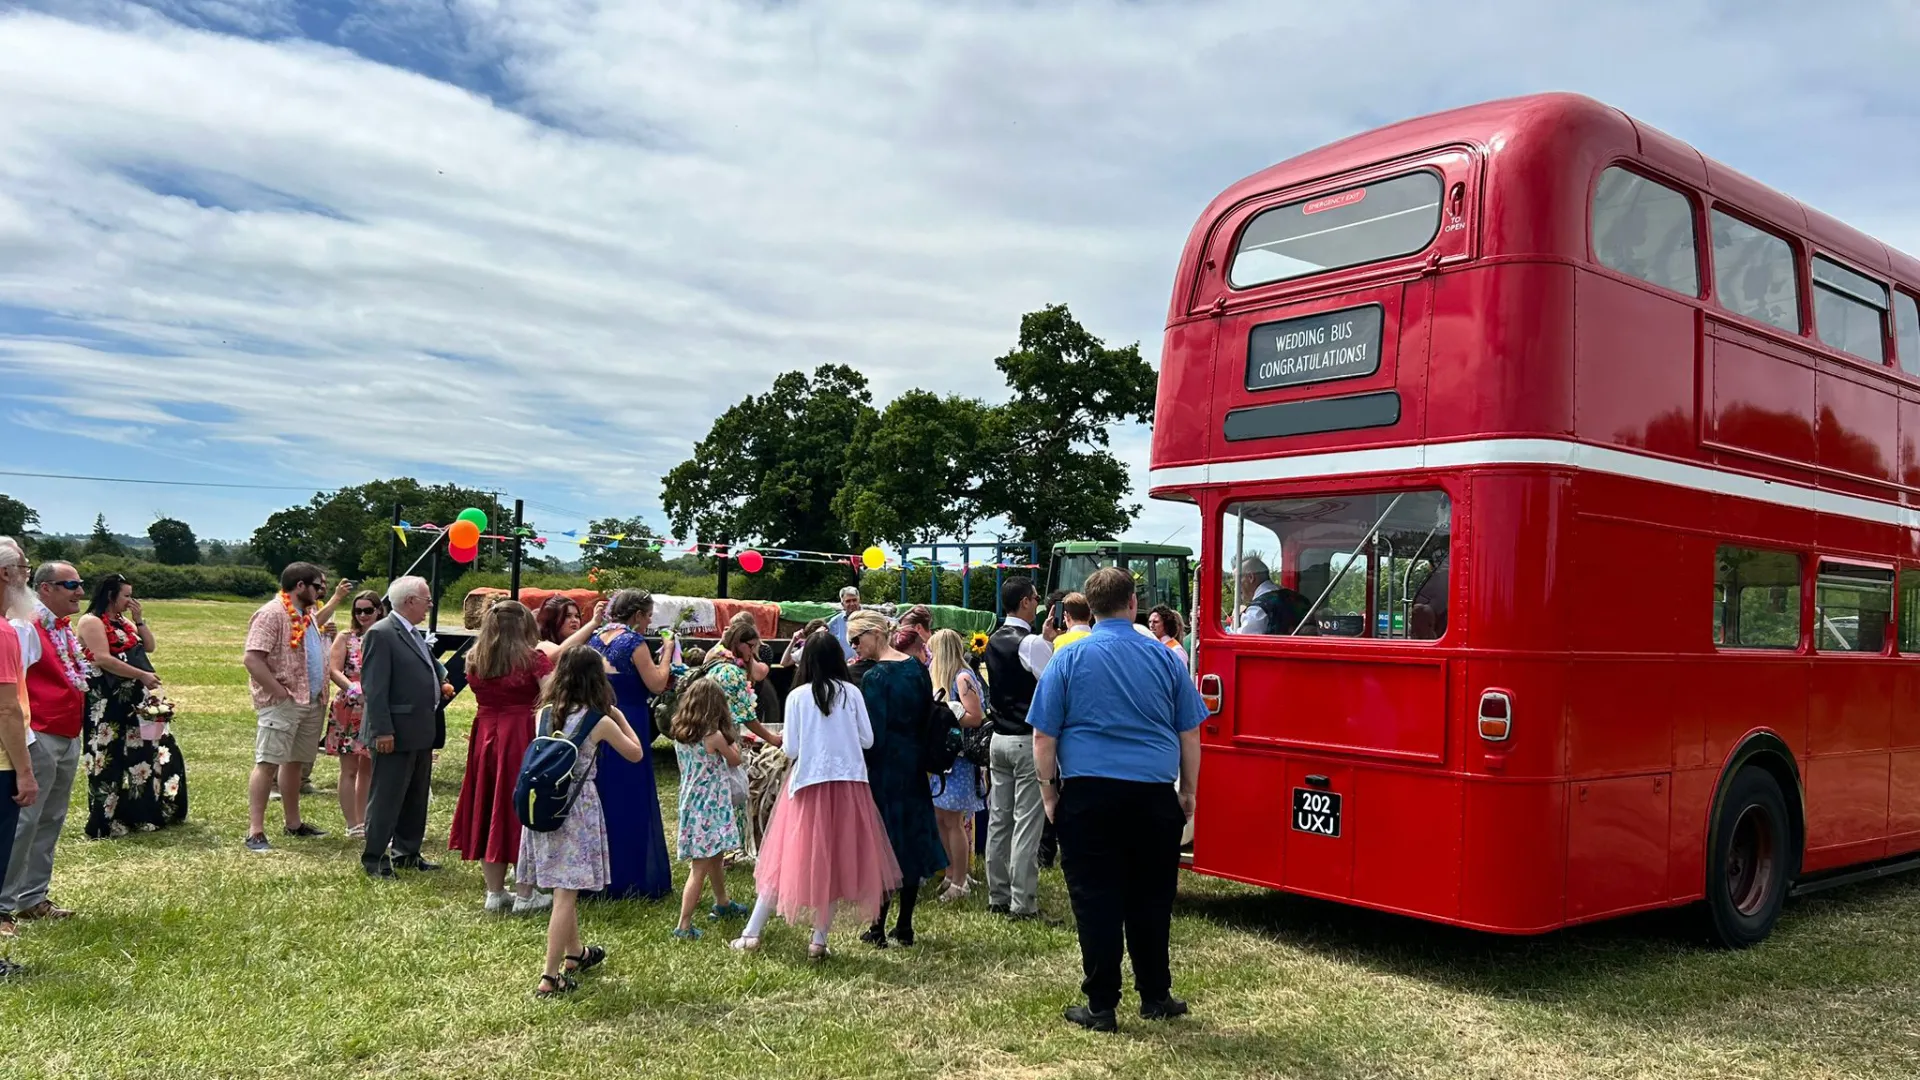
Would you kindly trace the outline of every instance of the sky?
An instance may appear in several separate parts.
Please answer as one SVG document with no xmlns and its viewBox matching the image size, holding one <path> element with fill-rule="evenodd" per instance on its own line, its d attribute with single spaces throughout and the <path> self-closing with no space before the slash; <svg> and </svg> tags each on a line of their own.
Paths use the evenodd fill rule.
<svg viewBox="0 0 1920 1080">
<path fill-rule="evenodd" d="M 0 27 L 0 469 L 255 487 L 141 486 L 0 476 L 0 489 L 38 509 L 46 531 L 84 531 L 98 512 L 133 534 L 161 513 L 187 520 L 203 537 L 244 538 L 273 511 L 335 486 L 402 474 L 524 497 L 543 532 L 582 527 L 589 517 L 641 515 L 664 528 L 659 482 L 724 409 L 784 371 L 843 361 L 867 374 L 881 403 L 912 387 L 998 398 L 1005 390 L 991 360 L 1013 347 L 1021 313 L 1062 302 L 1111 346 L 1137 342 L 1156 365 L 1172 276 L 1187 231 L 1212 197 L 1240 177 L 1341 136 L 1438 109 L 1546 89 L 1587 92 L 1909 252 L 1919 252 L 1920 7 L 1904 0 L 1591 3 L 1586 0 L 1389 0 L 1341 5 L 1276 0 L 868 0 L 397 0 L 276 3 L 269 0 L 12 0 Z M 1197 544 L 1195 512 L 1144 498 L 1148 430 L 1137 425 L 1112 433 L 1145 508 L 1130 537 Z"/>
</svg>

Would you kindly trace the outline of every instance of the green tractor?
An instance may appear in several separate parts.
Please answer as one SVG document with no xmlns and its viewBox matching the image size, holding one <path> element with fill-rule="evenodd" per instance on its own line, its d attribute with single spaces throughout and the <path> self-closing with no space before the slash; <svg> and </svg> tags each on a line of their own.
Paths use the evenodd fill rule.
<svg viewBox="0 0 1920 1080">
<path fill-rule="evenodd" d="M 1143 621 L 1151 607 L 1163 604 L 1173 608 L 1189 626 L 1191 551 L 1188 547 L 1118 541 L 1070 541 L 1057 544 L 1052 550 L 1046 591 L 1081 591 L 1088 577 L 1098 569 L 1117 566 L 1132 572 L 1140 598 L 1140 616 Z"/>
</svg>

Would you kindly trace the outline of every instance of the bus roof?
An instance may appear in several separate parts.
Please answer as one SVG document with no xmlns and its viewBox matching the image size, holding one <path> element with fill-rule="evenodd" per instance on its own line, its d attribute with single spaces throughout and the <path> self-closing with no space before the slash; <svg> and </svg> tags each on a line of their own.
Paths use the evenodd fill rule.
<svg viewBox="0 0 1920 1080">
<path fill-rule="evenodd" d="M 1385 162 L 1454 145 L 1475 146 L 1489 161 L 1490 174 L 1502 158 L 1512 159 L 1512 168 L 1523 171 L 1539 162 L 1565 168 L 1595 155 L 1629 154 L 1752 213 L 1774 221 L 1875 272 L 1892 276 L 1910 288 L 1920 288 L 1920 261 L 1698 152 L 1693 147 L 1612 107 L 1580 94 L 1555 92 L 1498 100 L 1421 116 L 1350 136 L 1290 158 L 1236 182 L 1214 199 L 1191 231 L 1182 262 L 1183 272 L 1197 266 L 1212 230 L 1234 206 L 1256 197 Z M 1177 289 L 1169 324 L 1193 314 L 1199 297 L 1185 303 Z"/>
<path fill-rule="evenodd" d="M 1127 541 L 1070 541 L 1057 543 L 1053 550 L 1059 554 L 1090 554 L 1112 551 L 1128 554 L 1183 556 L 1191 557 L 1192 552 L 1190 548 L 1183 546 L 1143 543 Z"/>
</svg>

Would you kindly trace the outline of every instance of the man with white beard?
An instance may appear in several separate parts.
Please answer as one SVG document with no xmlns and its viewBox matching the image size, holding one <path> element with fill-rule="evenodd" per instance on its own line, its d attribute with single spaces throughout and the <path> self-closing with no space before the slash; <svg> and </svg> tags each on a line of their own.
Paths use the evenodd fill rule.
<svg viewBox="0 0 1920 1080">
<path fill-rule="evenodd" d="M 31 627 L 32 601 L 27 585 L 29 567 L 18 542 L 9 537 L 0 537 L 0 602 L 12 632 L 0 633 L 0 868 L 9 861 L 21 808 L 35 804 L 38 788 L 27 744 L 31 734 L 26 722 L 22 641 L 38 639 Z M 10 911 L 0 909 L 0 937 L 10 937 L 17 931 Z M 0 979 L 20 970 L 9 960 L 0 958 Z"/>
<path fill-rule="evenodd" d="M 67 621 L 79 608 L 79 576 L 69 564 L 51 563 L 41 568 L 40 603 L 29 590 L 29 564 L 18 541 L 0 536 L 0 574 L 9 626 L 20 651 L 21 679 L 11 692 L 15 703 L 34 701 L 46 706 L 39 725 L 28 730 L 17 760 L 8 747 L 5 757 L 15 763 L 12 842 L 0 894 L 0 936 L 12 936 L 14 919 L 64 918 L 72 913 L 53 905 L 45 893 L 51 876 L 54 845 L 65 818 L 67 803 L 79 757 L 79 724 L 85 675 L 83 655 Z M 62 666 L 83 665 L 77 686 Z M 49 652 L 50 635 L 58 635 L 58 658 Z M 29 786 L 37 791 L 39 797 L 22 800 Z M 0 725 L 10 721 L 0 712 Z"/>
</svg>

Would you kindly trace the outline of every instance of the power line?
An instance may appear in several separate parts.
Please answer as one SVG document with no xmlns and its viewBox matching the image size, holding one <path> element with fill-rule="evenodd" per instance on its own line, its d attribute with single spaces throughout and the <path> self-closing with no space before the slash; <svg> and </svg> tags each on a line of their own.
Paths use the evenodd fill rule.
<svg viewBox="0 0 1920 1080">
<path fill-rule="evenodd" d="M 336 489 L 317 489 L 310 485 L 279 485 L 163 480 L 94 476 L 11 470 L 0 470 L 0 476 L 143 485 L 230 489 L 291 491 L 323 491 Z"/>
</svg>

